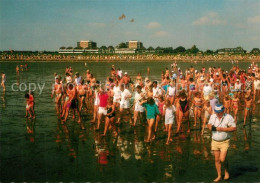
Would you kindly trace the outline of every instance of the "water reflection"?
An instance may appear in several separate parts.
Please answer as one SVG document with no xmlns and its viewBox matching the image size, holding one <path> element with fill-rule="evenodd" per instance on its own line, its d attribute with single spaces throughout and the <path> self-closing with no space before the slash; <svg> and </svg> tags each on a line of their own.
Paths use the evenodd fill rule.
<svg viewBox="0 0 260 183">
<path fill-rule="evenodd" d="M 243 131 L 244 137 L 244 151 L 247 152 L 250 150 L 251 142 L 251 124 L 250 127 L 248 131 L 248 135 L 247 132 L 246 128 L 245 127 Z"/>
<path fill-rule="evenodd" d="M 58 146 L 58 149 L 61 150 L 64 145 L 66 148 L 66 150 L 71 161 L 73 161 L 78 157 L 79 149 L 79 142 L 85 143 L 87 139 L 87 134 L 85 130 L 80 127 L 77 123 L 73 121 L 71 125 L 70 123 L 70 127 L 68 123 L 62 125 L 60 121 L 57 122 L 56 133 L 56 137 L 55 141 Z"/>
<path fill-rule="evenodd" d="M 1 97 L 2 105 L 2 109 L 5 110 L 6 106 L 6 100 L 5 91 L 3 91 Z"/>
<path fill-rule="evenodd" d="M 27 139 L 32 143 L 36 142 L 35 141 L 35 120 L 33 119 L 26 118 L 26 125 L 27 135 Z"/>
</svg>

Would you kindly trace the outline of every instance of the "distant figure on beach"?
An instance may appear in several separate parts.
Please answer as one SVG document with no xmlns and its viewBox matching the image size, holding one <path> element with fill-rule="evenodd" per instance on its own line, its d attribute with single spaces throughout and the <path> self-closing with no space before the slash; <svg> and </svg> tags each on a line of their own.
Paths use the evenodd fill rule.
<svg viewBox="0 0 260 183">
<path fill-rule="evenodd" d="M 149 78 L 150 72 L 150 67 L 147 67 L 147 75 Z"/>
<path fill-rule="evenodd" d="M 16 67 L 16 74 L 19 74 L 19 71 L 20 69 L 18 64 Z"/>
<path fill-rule="evenodd" d="M 217 172 L 218 175 L 216 179 L 214 179 L 214 182 L 217 182 L 221 180 L 221 167 L 223 164 L 225 171 L 224 181 L 229 179 L 228 164 L 226 157 L 227 156 L 227 152 L 229 148 L 230 144 L 230 132 L 236 131 L 236 124 L 234 119 L 231 115 L 224 113 L 225 109 L 223 105 L 221 104 L 217 104 L 214 109 L 215 114 L 211 115 L 210 119 L 209 120 L 208 127 L 212 132 L 212 137 L 211 148 L 214 153 L 215 159 L 215 165 Z"/>
<path fill-rule="evenodd" d="M 56 76 L 55 78 L 55 82 L 52 93 L 51 97 L 53 97 L 54 93 L 56 95 L 55 99 L 56 107 L 57 114 L 61 113 L 62 111 L 61 104 L 61 100 L 63 92 L 63 84 L 59 81 L 61 81 L 61 77 L 60 76 Z"/>
<path fill-rule="evenodd" d="M 5 84 L 6 80 L 6 76 L 4 72 L 2 72 L 2 78 L 1 85 L 3 89 L 4 92 L 6 89 Z"/>
</svg>

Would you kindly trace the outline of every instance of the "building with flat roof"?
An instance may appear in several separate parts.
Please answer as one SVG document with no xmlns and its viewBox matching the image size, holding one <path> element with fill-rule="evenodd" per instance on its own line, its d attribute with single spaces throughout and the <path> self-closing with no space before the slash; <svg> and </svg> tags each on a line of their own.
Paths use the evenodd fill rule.
<svg viewBox="0 0 260 183">
<path fill-rule="evenodd" d="M 97 43 L 91 40 L 86 40 L 88 41 L 83 41 L 77 42 L 77 47 L 80 47 L 86 49 L 92 49 L 97 47 Z"/>
<path fill-rule="evenodd" d="M 118 54 L 135 54 L 136 53 L 136 49 L 125 48 L 121 48 L 119 49 L 115 49 L 115 53 Z"/>
<path fill-rule="evenodd" d="M 246 49 L 245 51 L 242 47 L 237 47 L 235 48 L 226 48 L 218 49 L 217 52 L 219 54 L 235 54 L 233 53 L 238 54 L 246 53 Z"/>
<path fill-rule="evenodd" d="M 141 49 L 143 47 L 143 43 L 138 41 L 133 40 L 126 42 L 126 44 L 127 48 L 132 49 Z"/>
</svg>

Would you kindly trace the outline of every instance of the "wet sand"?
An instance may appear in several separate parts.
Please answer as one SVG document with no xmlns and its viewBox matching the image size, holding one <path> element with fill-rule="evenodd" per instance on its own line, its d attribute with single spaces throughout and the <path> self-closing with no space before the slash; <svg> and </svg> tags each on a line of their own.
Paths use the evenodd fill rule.
<svg viewBox="0 0 260 183">
<path fill-rule="evenodd" d="M 16 62 L 0 62 L 0 71 L 4 70 L 7 77 L 7 91 L 4 96 L 1 89 L 0 112 L 0 180 L 4 182 L 16 181 L 34 181 L 38 182 L 49 181 L 72 181 L 133 182 L 157 182 L 174 181 L 178 182 L 197 181 L 209 182 L 216 178 L 216 173 L 214 163 L 214 158 L 210 150 L 210 132 L 206 129 L 204 137 L 200 136 L 199 126 L 191 131 L 190 135 L 183 135 L 174 138 L 172 143 L 168 146 L 165 145 L 166 135 L 162 130 L 163 123 L 160 124 L 158 138 L 150 144 L 143 143 L 146 128 L 139 124 L 136 129 L 131 128 L 127 122 L 121 124 L 119 136 L 115 137 L 111 134 L 104 138 L 99 136 L 101 132 L 94 131 L 90 122 L 92 118 L 91 114 L 83 114 L 83 122 L 87 129 L 82 131 L 77 122 L 70 119 L 66 125 L 61 125 L 56 115 L 54 99 L 50 98 L 51 86 L 54 81 L 53 75 L 54 71 L 63 76 L 66 66 L 72 66 L 74 70 L 82 74 L 89 68 L 99 80 L 105 81 L 112 64 L 128 72 L 133 78 L 138 72 L 145 73 L 141 76 L 146 76 L 147 65 L 151 71 L 150 79 L 160 79 L 161 71 L 166 67 L 170 68 L 170 63 L 156 63 L 152 62 L 138 63 L 91 63 L 86 67 L 81 63 L 61 63 L 57 62 L 51 63 L 30 63 L 28 72 L 20 73 L 19 79 L 15 73 Z M 260 104 L 256 104 L 250 125 L 243 129 L 243 107 L 240 108 L 238 118 L 238 130 L 232 135 L 231 146 L 228 156 L 230 169 L 231 182 L 255 182 L 260 180 L 259 170 L 260 166 L 260 134 L 259 130 L 260 114 Z M 11 91 L 11 85 L 18 81 L 27 85 L 33 83 L 46 84 L 41 95 L 35 90 L 35 102 L 36 120 L 25 119 L 25 106 L 24 91 Z M 203 67 L 218 66 L 218 63 L 193 64 L 195 69 Z M 231 68 L 231 63 L 222 63 L 221 67 L 225 69 Z M 190 63 L 179 63 L 180 68 L 190 67 Z M 240 67 L 245 70 L 251 63 L 241 63 Z"/>
</svg>

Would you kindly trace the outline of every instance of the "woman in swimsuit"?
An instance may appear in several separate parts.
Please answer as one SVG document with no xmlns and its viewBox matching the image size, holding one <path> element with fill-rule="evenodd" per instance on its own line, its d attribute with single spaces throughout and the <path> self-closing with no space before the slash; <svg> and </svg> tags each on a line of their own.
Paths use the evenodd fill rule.
<svg viewBox="0 0 260 183">
<path fill-rule="evenodd" d="M 244 102 L 245 100 L 245 105 L 244 118 L 244 122 L 243 127 L 245 127 L 246 123 L 246 119 L 249 113 L 250 114 L 252 111 L 252 101 L 253 101 L 251 97 L 249 96 L 251 95 L 245 95 L 245 99 Z"/>
<path fill-rule="evenodd" d="M 223 99 L 223 104 L 225 108 L 225 113 L 229 114 L 230 112 L 231 102 L 230 98 L 228 94 L 225 94 L 224 101 Z"/>
<path fill-rule="evenodd" d="M 193 78 L 190 78 L 189 81 L 189 99 L 192 97 L 196 90 L 196 83 L 195 83 Z"/>
<path fill-rule="evenodd" d="M 136 77 L 136 86 L 139 85 L 143 84 L 142 83 L 142 77 L 140 71 Z"/>
<path fill-rule="evenodd" d="M 114 126 L 115 114 L 115 107 L 113 103 L 113 99 L 111 96 L 108 100 L 107 109 L 107 113 L 105 121 L 105 125 L 104 132 L 102 135 L 103 136 L 105 136 L 107 132 L 107 130 L 113 128 L 115 133 L 116 133 L 117 136 L 117 132 L 115 124 Z"/>
<path fill-rule="evenodd" d="M 233 109 L 235 122 L 237 123 L 237 116 L 239 104 L 239 101 L 238 94 L 235 94 L 233 99 L 232 100 Z"/>
<path fill-rule="evenodd" d="M 178 106 L 177 110 L 179 111 L 178 114 L 178 124 L 176 133 L 179 133 L 182 122 L 183 119 L 181 118 L 186 117 L 188 120 L 188 132 L 187 130 L 188 134 L 190 132 L 189 121 L 189 102 L 187 98 L 187 96 L 184 90 L 182 90 L 179 95 L 179 101 L 177 106 L 176 107 Z"/>
<path fill-rule="evenodd" d="M 222 96 L 224 96 L 226 92 L 227 92 L 229 87 L 228 86 L 228 81 L 225 74 L 223 74 L 223 77 L 221 83 L 221 92 Z"/>
<path fill-rule="evenodd" d="M 202 121 L 201 118 L 201 112 L 202 108 L 203 100 L 201 96 L 201 93 L 200 92 L 196 92 L 195 95 L 193 102 L 192 107 L 194 106 L 194 125 L 192 126 L 196 127 L 197 121 L 197 116 L 200 120 L 200 122 Z"/>
</svg>

